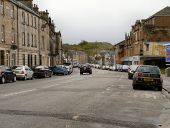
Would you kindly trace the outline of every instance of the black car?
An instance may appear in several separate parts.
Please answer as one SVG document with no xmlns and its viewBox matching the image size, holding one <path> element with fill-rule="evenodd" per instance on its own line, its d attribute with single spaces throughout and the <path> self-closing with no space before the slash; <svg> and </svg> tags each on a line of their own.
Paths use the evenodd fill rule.
<svg viewBox="0 0 170 128">
<path fill-rule="evenodd" d="M 90 65 L 82 65 L 80 68 L 80 72 L 81 76 L 83 73 L 87 73 L 92 74 L 92 70 Z"/>
<path fill-rule="evenodd" d="M 46 78 L 47 77 L 51 77 L 52 75 L 52 70 L 50 70 L 48 66 L 40 65 L 42 66 L 39 66 L 35 67 L 34 72 L 34 77 L 42 77 Z"/>
<path fill-rule="evenodd" d="M 2 65 L 0 67 L 0 83 L 3 84 L 7 82 L 13 81 L 11 82 L 16 82 L 16 75 L 12 70 L 12 69 L 6 66 Z"/>
<path fill-rule="evenodd" d="M 128 70 L 128 79 L 132 79 L 135 72 L 138 66 L 139 65 L 130 65 L 130 66 Z"/>
<path fill-rule="evenodd" d="M 155 66 L 145 65 L 140 65 L 142 66 L 138 66 L 138 68 L 137 68 L 135 73 L 133 77 L 133 84 L 132 82 L 133 89 L 136 89 L 143 86 L 146 87 L 152 87 L 156 88 L 160 91 L 162 91 L 162 87 L 163 79 L 162 79 L 159 67 Z"/>
</svg>

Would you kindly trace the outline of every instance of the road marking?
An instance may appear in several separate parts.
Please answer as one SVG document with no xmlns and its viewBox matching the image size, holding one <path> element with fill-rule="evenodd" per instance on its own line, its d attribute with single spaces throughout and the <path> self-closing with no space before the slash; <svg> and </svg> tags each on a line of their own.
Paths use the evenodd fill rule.
<svg viewBox="0 0 170 128">
<path fill-rule="evenodd" d="M 121 81 L 123 77 L 123 75 L 121 75 L 119 79 L 119 81 Z"/>
<path fill-rule="evenodd" d="M 33 90 L 29 90 L 17 92 L 6 94 L 2 95 L 1 97 L 7 97 L 17 95 L 26 93 L 36 91 L 38 89 L 31 89 Z"/>
<path fill-rule="evenodd" d="M 73 116 L 72 119 L 77 120 L 79 117 L 79 115 L 75 115 L 77 116 Z"/>
<path fill-rule="evenodd" d="M 43 87 L 41 88 L 45 89 L 53 87 L 59 85 L 57 84 L 53 85 L 51 85 Z"/>
</svg>

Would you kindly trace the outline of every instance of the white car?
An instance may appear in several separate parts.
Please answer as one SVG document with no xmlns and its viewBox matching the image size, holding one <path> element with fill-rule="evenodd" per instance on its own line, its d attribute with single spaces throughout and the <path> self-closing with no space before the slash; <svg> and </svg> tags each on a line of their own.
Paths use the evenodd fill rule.
<svg viewBox="0 0 170 128">
<path fill-rule="evenodd" d="M 106 65 L 106 70 L 109 70 L 110 66 L 108 65 Z"/>
<path fill-rule="evenodd" d="M 115 65 L 111 66 L 109 68 L 110 71 L 115 71 Z"/>
<path fill-rule="evenodd" d="M 20 79 L 26 80 L 29 79 L 33 79 L 34 77 L 34 73 L 31 68 L 30 68 L 27 66 L 19 65 L 15 65 L 17 66 L 13 66 L 12 69 L 15 73 L 17 78 Z"/>
</svg>

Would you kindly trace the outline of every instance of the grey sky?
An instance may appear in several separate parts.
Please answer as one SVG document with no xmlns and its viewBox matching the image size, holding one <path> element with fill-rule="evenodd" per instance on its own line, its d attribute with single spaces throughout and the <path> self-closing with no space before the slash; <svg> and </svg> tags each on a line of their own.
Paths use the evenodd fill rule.
<svg viewBox="0 0 170 128">
<path fill-rule="evenodd" d="M 135 22 L 136 20 L 141 19 L 145 19 L 167 6 L 170 6 L 170 0 L 34 0 L 34 4 L 38 4 L 40 10 L 48 10 L 50 14 L 56 25 L 56 30 L 60 30 L 62 34 L 63 42 L 66 43 L 78 43 L 82 40 L 93 41 L 104 41 L 112 43 L 112 44 L 117 43 L 123 40 L 125 33 L 130 31 L 131 27 Z"/>
</svg>

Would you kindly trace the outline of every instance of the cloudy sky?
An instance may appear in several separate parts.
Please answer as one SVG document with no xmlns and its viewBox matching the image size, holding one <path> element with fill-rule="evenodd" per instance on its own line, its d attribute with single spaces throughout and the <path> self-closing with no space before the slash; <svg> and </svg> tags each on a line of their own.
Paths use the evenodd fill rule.
<svg viewBox="0 0 170 128">
<path fill-rule="evenodd" d="M 166 6 L 170 6 L 170 0 L 34 0 L 34 4 L 38 4 L 40 10 L 48 10 L 50 14 L 56 25 L 56 31 L 60 30 L 62 34 L 63 42 L 66 43 L 78 43 L 82 40 L 93 41 L 100 41 L 109 42 L 113 44 L 117 43 L 123 40 L 125 33 L 130 31 L 131 27 L 135 22 L 136 20 L 140 19 L 144 19 L 149 17 L 160 10 L 166 7 Z"/>
</svg>

